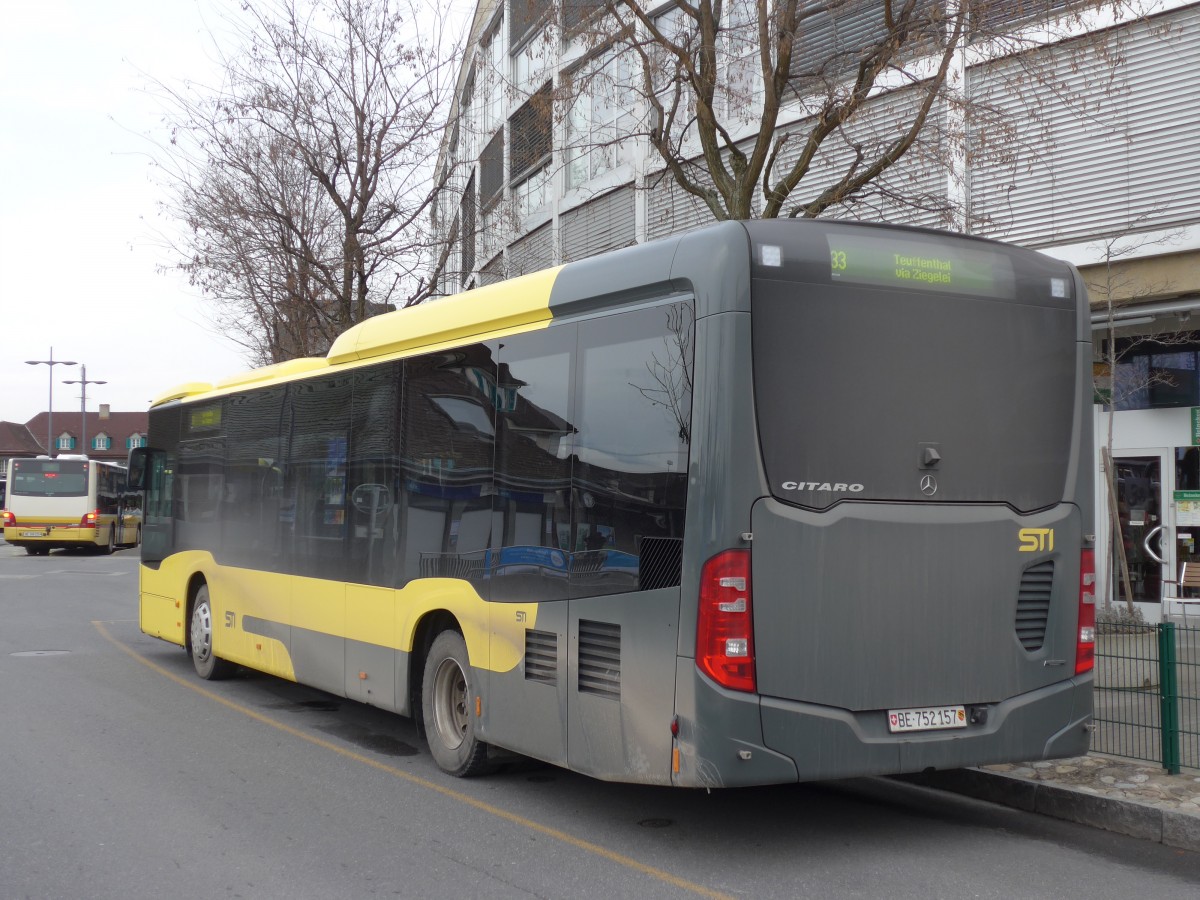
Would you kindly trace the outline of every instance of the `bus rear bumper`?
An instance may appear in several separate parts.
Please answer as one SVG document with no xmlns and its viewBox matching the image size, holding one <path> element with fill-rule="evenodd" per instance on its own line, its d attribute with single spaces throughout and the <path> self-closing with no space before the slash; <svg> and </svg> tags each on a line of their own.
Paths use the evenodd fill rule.
<svg viewBox="0 0 1200 900">
<path fill-rule="evenodd" d="M 763 735 L 765 746 L 793 758 L 801 781 L 872 775 L 914 773 L 1006 762 L 1060 758 L 1087 754 L 1090 742 L 1093 680 L 1090 675 L 1070 679 L 1000 702 L 972 708 L 987 712 L 984 720 L 961 729 L 891 734 L 886 729 L 886 710 L 857 712 L 765 697 L 761 703 Z"/>
<path fill-rule="evenodd" d="M 52 549 L 97 545 L 97 528 L 84 528 L 76 525 L 68 526 L 19 526 L 5 527 L 3 531 L 4 540 L 11 545 L 19 547 L 41 547 Z"/>
</svg>

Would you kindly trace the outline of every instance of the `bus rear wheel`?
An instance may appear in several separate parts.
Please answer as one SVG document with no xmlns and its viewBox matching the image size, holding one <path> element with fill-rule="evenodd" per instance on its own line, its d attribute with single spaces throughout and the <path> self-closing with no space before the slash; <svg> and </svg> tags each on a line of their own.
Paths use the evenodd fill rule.
<svg viewBox="0 0 1200 900">
<path fill-rule="evenodd" d="M 27 555 L 34 556 L 48 555 L 50 549 L 46 547 L 28 546 L 28 544 L 25 548 Z"/>
<path fill-rule="evenodd" d="M 195 670 L 203 680 L 220 680 L 230 676 L 235 668 L 232 664 L 217 657 L 213 651 L 213 614 L 207 585 L 202 585 L 197 592 L 194 602 L 189 631 L 189 648 Z"/>
<path fill-rule="evenodd" d="M 433 641 L 425 663 L 422 687 L 422 709 L 428 745 L 435 762 L 444 772 L 457 777 L 469 777 L 486 771 L 488 763 L 487 745 L 475 737 L 476 720 L 474 707 L 477 690 L 473 683 L 465 642 L 461 634 L 455 631 L 443 631 Z"/>
</svg>

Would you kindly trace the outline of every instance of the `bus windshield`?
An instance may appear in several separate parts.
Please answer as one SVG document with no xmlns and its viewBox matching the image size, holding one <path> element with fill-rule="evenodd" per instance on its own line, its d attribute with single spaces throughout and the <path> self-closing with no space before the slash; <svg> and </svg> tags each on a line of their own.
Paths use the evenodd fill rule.
<svg viewBox="0 0 1200 900">
<path fill-rule="evenodd" d="M 79 460 L 26 459 L 13 461 L 13 482 L 8 491 L 12 496 L 69 497 L 87 496 L 87 462 Z"/>
</svg>

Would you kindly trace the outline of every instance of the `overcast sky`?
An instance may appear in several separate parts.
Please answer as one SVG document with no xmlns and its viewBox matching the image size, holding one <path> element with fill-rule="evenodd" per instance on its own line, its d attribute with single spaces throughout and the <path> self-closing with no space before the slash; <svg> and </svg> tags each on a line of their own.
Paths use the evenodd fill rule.
<svg viewBox="0 0 1200 900">
<path fill-rule="evenodd" d="M 186 79 L 214 83 L 208 30 L 220 31 L 219 11 L 233 0 L 49 0 L 43 3 L 0 0 L 0 269 L 0 420 L 24 422 L 47 407 L 51 367 L 25 365 L 28 360 L 65 359 L 85 363 L 88 378 L 108 381 L 87 387 L 88 410 L 107 402 L 115 412 L 145 409 L 149 400 L 175 385 L 191 381 L 212 381 L 248 368 L 240 348 L 213 331 L 202 299 L 178 276 L 157 271 L 171 260 L 155 234 L 174 225 L 158 216 L 159 191 L 151 181 L 148 134 L 161 135 L 159 100 L 144 91 L 147 73 L 165 82 Z M 79 411 L 79 389 L 61 381 L 80 378 L 79 367 L 53 366 L 55 411 Z"/>
<path fill-rule="evenodd" d="M 109 382 L 88 387 L 88 410 L 106 402 L 115 410 L 144 410 L 150 398 L 181 382 L 212 380 L 247 368 L 238 348 L 212 331 L 201 302 L 181 278 L 155 271 L 168 260 L 154 233 L 170 225 L 157 217 L 158 192 L 150 180 L 147 133 L 159 126 L 158 101 L 144 93 L 144 70 L 164 79 L 205 76 L 211 69 L 206 51 L 204 16 L 213 19 L 211 0 L 51 0 L 43 4 L 0 0 L 4 24 L 0 36 L 0 329 L 0 419 L 23 422 L 47 407 L 51 368 L 26 365 L 23 360 L 55 358 L 85 363 L 88 377 Z M 55 411 L 79 411 L 79 389 L 61 381 L 80 378 L 79 367 L 53 367 Z"/>
</svg>

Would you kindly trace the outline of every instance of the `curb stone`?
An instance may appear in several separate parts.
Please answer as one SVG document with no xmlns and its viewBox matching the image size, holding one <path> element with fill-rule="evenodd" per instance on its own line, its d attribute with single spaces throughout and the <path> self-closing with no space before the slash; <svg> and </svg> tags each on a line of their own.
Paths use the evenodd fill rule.
<svg viewBox="0 0 1200 900">
<path fill-rule="evenodd" d="M 949 792 L 958 793 L 978 799 L 1159 843 L 1173 847 L 1200 853 L 1200 816 L 1130 800 L 1100 796 L 1054 783 L 1030 781 L 1021 777 L 978 769 L 964 769 L 952 771 L 902 776 L 899 780 Z"/>
</svg>

